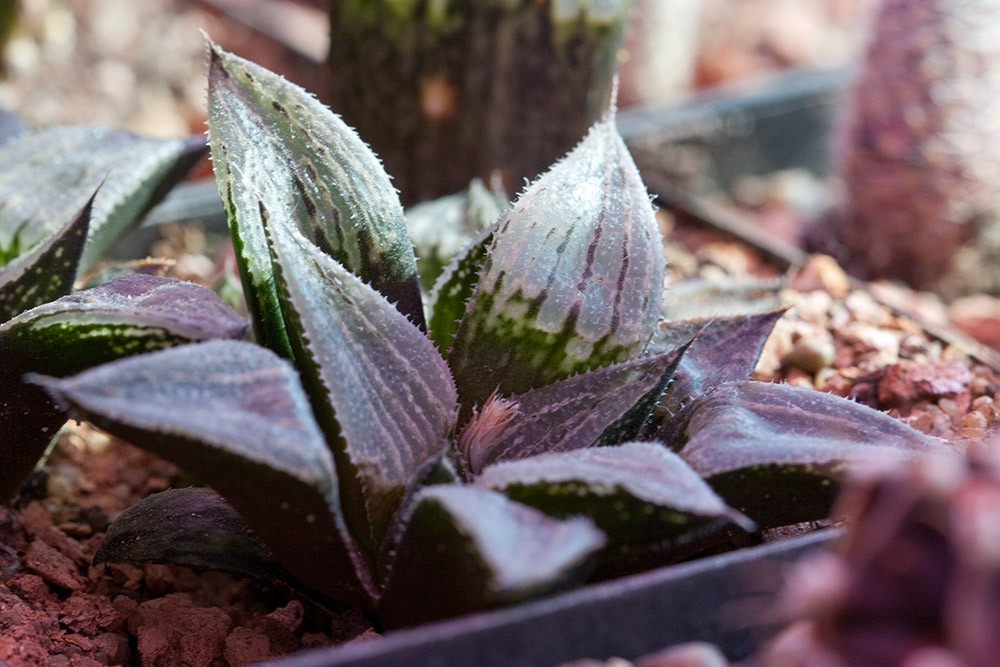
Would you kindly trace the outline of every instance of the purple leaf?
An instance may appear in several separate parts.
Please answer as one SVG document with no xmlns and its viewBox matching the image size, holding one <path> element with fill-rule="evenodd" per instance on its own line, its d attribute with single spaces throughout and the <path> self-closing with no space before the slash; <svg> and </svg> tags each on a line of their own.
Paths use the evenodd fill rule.
<svg viewBox="0 0 1000 667">
<path fill-rule="evenodd" d="M 247 330 L 247 322 L 210 290 L 190 282 L 149 275 L 136 274 L 118 277 L 104 284 L 63 297 L 27 311 L 0 326 L 0 348 L 11 368 L 20 373 L 28 371 L 60 376 L 68 375 L 124 356 L 179 344 L 218 338 L 241 338 Z"/>
<path fill-rule="evenodd" d="M 656 402 L 673 375 L 688 346 L 682 346 L 672 351 L 592 370 L 512 397 L 493 397 L 474 416 L 460 434 L 458 448 L 468 472 L 475 474 L 496 461 L 520 459 L 544 453 L 571 451 L 598 445 L 612 444 L 636 437 L 648 419 Z"/>
<path fill-rule="evenodd" d="M 0 499 L 12 496 L 20 487 L 40 458 L 65 417 L 39 388 L 24 384 L 20 377 L 27 372 L 64 376 L 125 356 L 179 344 L 218 337 L 239 338 L 245 333 L 246 323 L 210 290 L 188 282 L 144 275 L 117 278 L 103 285 L 69 295 L 27 311 L 0 326 L 0 393 L 0 471 Z"/>
<path fill-rule="evenodd" d="M 79 211 L 100 185 L 100 191 L 94 201 L 87 244 L 80 262 L 81 269 L 89 266 L 129 227 L 140 219 L 207 151 L 203 137 L 164 140 L 142 137 L 119 131 L 82 127 L 62 127 L 27 133 L 0 146 L 0 203 L 0 254 L 15 245 L 24 253 L 50 236 L 60 223 Z"/>
<path fill-rule="evenodd" d="M 215 492 L 206 488 L 184 488 L 169 490 L 149 496 L 121 513 L 109 527 L 93 558 L 93 564 L 108 562 L 148 562 L 167 563 L 202 569 L 220 570 L 270 583 L 289 582 L 291 576 L 280 564 L 268 548 L 253 532 L 241 516 Z"/>
<path fill-rule="evenodd" d="M 394 302 L 400 310 L 423 326 L 423 313 L 414 256 L 399 198 L 378 159 L 351 128 L 312 95 L 278 75 L 209 43 L 209 134 L 217 183 L 228 214 L 249 308 L 254 315 L 259 341 L 286 356 L 290 351 L 282 326 L 262 211 L 303 233 L 309 241 Z"/>
<path fill-rule="evenodd" d="M 264 347 L 238 341 L 212 341 L 182 346 L 116 361 L 65 379 L 35 377 L 57 400 L 69 406 L 74 414 L 119 437 L 174 462 L 215 489 L 231 503 L 286 568 L 305 585 L 343 602 L 367 602 L 375 596 L 370 576 L 348 534 L 339 507 L 337 480 L 332 458 L 313 417 L 294 368 Z"/>
<path fill-rule="evenodd" d="M 380 615 L 388 626 L 410 625 L 516 602 L 580 583 L 592 568 L 595 555 L 605 543 L 605 537 L 590 520 L 580 517 L 558 520 L 485 489 L 458 485 L 430 486 L 418 495 L 395 553 L 396 557 L 380 603 Z"/>
<path fill-rule="evenodd" d="M 631 558 L 642 549 L 660 551 L 661 561 L 676 560 L 689 555 L 691 550 L 735 523 L 745 530 L 753 530 L 753 522 L 728 507 L 698 474 L 678 456 L 659 443 L 630 442 L 622 445 L 540 455 L 518 461 L 504 462 L 488 467 L 476 478 L 475 484 L 501 492 L 513 500 L 532 506 L 556 517 L 588 516 L 609 536 L 609 542 L 601 558 L 606 561 Z"/>
<path fill-rule="evenodd" d="M 61 227 L 24 253 L 18 254 L 4 266 L 0 266 L 0 324 L 24 311 L 71 292 L 85 244 L 92 211 L 93 197 Z"/>
<path fill-rule="evenodd" d="M 758 382 L 737 382 L 720 386 L 695 402 L 687 428 L 688 441 L 680 455 L 729 503 L 765 528 L 825 518 L 841 481 L 851 467 L 871 460 L 910 458 L 921 454 L 948 456 L 957 453 L 941 441 L 925 435 L 884 414 L 852 401 L 806 388 Z"/>
<path fill-rule="evenodd" d="M 594 125 L 579 145 L 532 184 L 502 219 L 448 356 L 456 380 L 465 418 L 498 387 L 501 394 L 521 393 L 576 373 L 631 358 L 642 352 L 657 324 L 665 271 L 662 241 L 649 198 L 611 114 Z"/>
<path fill-rule="evenodd" d="M 683 433 L 690 415 L 690 406 L 695 399 L 723 383 L 747 380 L 753 371 L 775 323 L 784 315 L 785 308 L 756 314 L 666 322 L 661 323 L 651 344 L 653 350 L 669 350 L 691 339 L 694 334 L 699 335 L 682 359 L 674 379 L 659 403 L 657 412 L 662 421 L 655 438 L 673 447 L 680 445 Z"/>
<path fill-rule="evenodd" d="M 427 337 L 382 296 L 326 254 L 320 252 L 294 228 L 268 224 L 277 287 L 296 360 L 319 423 L 336 458 L 345 513 L 355 535 L 372 554 L 376 552 L 407 488 L 443 455 L 446 437 L 452 430 L 457 409 L 455 389 L 446 364 Z"/>
</svg>

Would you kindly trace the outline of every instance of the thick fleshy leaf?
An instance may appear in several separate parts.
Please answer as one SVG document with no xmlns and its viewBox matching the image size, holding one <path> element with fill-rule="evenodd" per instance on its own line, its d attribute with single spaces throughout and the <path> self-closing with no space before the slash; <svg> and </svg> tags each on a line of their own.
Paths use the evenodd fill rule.
<svg viewBox="0 0 1000 667">
<path fill-rule="evenodd" d="M 479 273 L 485 261 L 499 223 L 495 223 L 480 232 L 467 247 L 453 258 L 441 273 L 432 290 L 430 298 L 430 315 L 428 321 L 428 335 L 443 354 L 450 348 L 467 304 L 473 293 L 479 277 Z"/>
<path fill-rule="evenodd" d="M 458 448 L 468 473 L 477 474 L 486 466 L 498 461 L 521 459 L 545 453 L 569 451 L 616 443 L 635 438 L 646 423 L 657 401 L 674 374 L 689 345 L 684 345 L 675 350 L 586 372 L 519 395 L 508 397 L 492 396 L 460 433 Z"/>
<path fill-rule="evenodd" d="M 28 372 L 65 376 L 122 357 L 179 344 L 216 338 L 239 338 L 246 332 L 247 323 L 209 290 L 188 282 L 144 275 L 116 278 L 103 285 L 69 295 L 29 310 L 0 326 L 0 393 L 0 470 L 0 500 L 15 494 L 42 456 L 56 430 L 65 420 L 65 416 L 54 406 L 46 393 L 23 382 L 21 376 Z"/>
<path fill-rule="evenodd" d="M 535 507 L 553 516 L 564 517 L 579 515 L 590 517 L 607 535 L 610 540 L 601 558 L 606 562 L 634 560 L 642 552 L 658 552 L 660 561 L 679 560 L 735 523 L 746 530 L 753 530 L 752 522 L 726 505 L 704 480 L 678 456 L 659 443 L 630 442 L 618 446 L 594 448 L 581 451 L 543 454 L 519 461 L 503 462 L 486 468 L 475 480 L 475 484 L 501 492 L 513 500 Z"/>
<path fill-rule="evenodd" d="M 478 177 L 462 192 L 415 205 L 406 210 L 407 227 L 415 249 L 421 285 L 425 290 L 430 290 L 451 260 L 467 248 L 482 231 L 497 221 L 510 206 L 508 197 L 501 184 L 494 184 L 491 191 Z"/>
<path fill-rule="evenodd" d="M 652 350 L 669 350 L 698 335 L 681 362 L 673 381 L 659 402 L 656 415 L 662 422 L 656 433 L 656 439 L 675 447 L 682 443 L 684 430 L 690 415 L 690 406 L 695 399 L 723 383 L 747 380 L 754 370 L 771 330 L 786 310 L 782 309 L 755 314 L 665 322 L 661 322 L 650 346 Z"/>
<path fill-rule="evenodd" d="M 0 350 L 11 370 L 21 373 L 29 371 L 51 375 L 65 376 L 117 358 L 183 343 L 219 338 L 241 338 L 247 330 L 247 322 L 210 290 L 190 282 L 150 275 L 136 274 L 115 278 L 104 284 L 63 297 L 27 311 L 0 326 Z"/>
<path fill-rule="evenodd" d="M 516 503 L 493 491 L 469 486 L 447 485 L 430 487 L 419 494 L 395 554 L 395 560 L 380 603 L 381 616 L 388 626 L 415 624 L 520 601 L 580 583 L 592 568 L 595 554 L 604 546 L 606 536 L 588 519 L 578 517 L 565 520 L 554 519 L 532 508 Z"/>
<path fill-rule="evenodd" d="M 448 357 L 463 405 L 463 416 L 498 388 L 501 394 L 520 393 L 588 369 L 627 359 L 642 351 L 652 335 L 658 319 L 665 270 L 661 236 L 648 197 L 637 170 L 610 115 L 592 127 L 586 138 L 551 170 L 532 183 L 502 220 Z"/>
<path fill-rule="evenodd" d="M 79 211 L 100 185 L 100 190 L 94 202 L 87 243 L 80 265 L 86 268 L 145 212 L 206 153 L 203 137 L 167 140 L 142 137 L 114 130 L 80 127 L 63 127 L 27 133 L 0 146 L 0 254 L 9 258 L 26 252 L 53 234 L 61 223 Z"/>
<path fill-rule="evenodd" d="M 34 378 L 76 415 L 119 437 L 176 463 L 225 497 L 288 570 L 304 584 L 339 601 L 366 602 L 374 595 L 368 572 L 350 538 L 340 512 L 335 466 L 292 366 L 265 348 L 240 341 L 213 341 L 168 349 L 113 362 L 65 379 Z"/>
<path fill-rule="evenodd" d="M 240 515 L 213 490 L 206 488 L 183 488 L 169 490 L 149 496 L 120 514 L 110 526 L 93 558 L 93 564 L 108 562 L 152 562 L 167 563 L 202 569 L 219 570 L 268 582 L 289 582 L 291 576 Z"/>
<path fill-rule="evenodd" d="M 295 227 L 322 250 L 390 299 L 405 313 L 422 325 L 423 315 L 412 245 L 408 237 L 402 205 L 378 159 L 353 131 L 309 93 L 264 68 L 226 52 L 209 43 L 209 136 L 218 186 L 227 211 L 249 306 L 255 316 L 259 340 L 288 357 L 290 350 L 279 309 L 262 212 Z"/>
<path fill-rule="evenodd" d="M 765 528 L 826 517 L 841 481 L 852 466 L 871 460 L 908 458 L 919 455 L 956 455 L 955 451 L 941 441 L 925 435 L 891 417 L 860 404 L 832 395 L 805 388 L 749 381 L 723 385 L 695 402 L 687 429 L 688 441 L 680 455 L 729 503 Z"/>
<path fill-rule="evenodd" d="M 0 324 L 24 311 L 69 293 L 72 289 L 80 259 L 84 249 L 92 212 L 93 197 L 78 211 L 65 224 L 26 252 L 18 255 L 0 268 Z"/>
<path fill-rule="evenodd" d="M 428 338 L 386 299 L 329 256 L 316 249 L 296 228 L 268 224 L 267 230 L 273 253 L 275 279 L 293 346 L 294 355 L 320 425 L 335 456 L 340 477 L 342 499 L 349 525 L 363 545 L 375 554 L 406 489 L 443 455 L 446 438 L 453 428 L 457 406 L 456 392 L 447 366 Z"/>
</svg>

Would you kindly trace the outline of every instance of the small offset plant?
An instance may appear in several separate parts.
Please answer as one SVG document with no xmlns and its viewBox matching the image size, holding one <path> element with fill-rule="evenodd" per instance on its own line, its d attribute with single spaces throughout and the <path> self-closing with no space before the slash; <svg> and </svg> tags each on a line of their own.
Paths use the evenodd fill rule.
<svg viewBox="0 0 1000 667">
<path fill-rule="evenodd" d="M 400 202 L 377 158 L 342 121 L 305 92 L 269 71 L 210 45 L 209 137 L 220 194 L 226 207 L 256 342 L 220 340 L 178 346 L 107 363 L 70 377 L 27 376 L 74 415 L 175 462 L 211 488 L 178 489 L 150 497 L 121 516 L 109 530 L 95 560 L 162 560 L 281 580 L 316 597 L 366 607 L 386 625 L 404 625 L 515 602 L 585 581 L 692 556 L 741 532 L 825 517 L 844 469 L 861 458 L 951 453 L 950 449 L 880 413 L 831 395 L 746 380 L 780 311 L 703 321 L 660 322 L 664 268 L 662 242 L 646 190 L 609 114 L 455 259 L 438 279 L 426 312 Z"/>
</svg>

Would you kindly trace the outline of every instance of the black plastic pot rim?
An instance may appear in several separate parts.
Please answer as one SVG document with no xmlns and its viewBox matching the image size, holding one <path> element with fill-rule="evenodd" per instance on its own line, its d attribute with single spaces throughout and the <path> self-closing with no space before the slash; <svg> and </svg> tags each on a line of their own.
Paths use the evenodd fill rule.
<svg viewBox="0 0 1000 667">
<path fill-rule="evenodd" d="M 715 643 L 731 660 L 745 657 L 783 626 L 774 604 L 789 566 L 803 556 L 828 546 L 841 531 L 828 529 L 802 536 L 671 566 L 593 585 L 520 605 L 388 633 L 380 638 L 298 653 L 289 657 L 260 663 L 269 667 L 491 667 L 546 666 L 583 658 L 604 660 L 613 657 L 633 659 L 681 642 L 700 641 Z"/>
</svg>

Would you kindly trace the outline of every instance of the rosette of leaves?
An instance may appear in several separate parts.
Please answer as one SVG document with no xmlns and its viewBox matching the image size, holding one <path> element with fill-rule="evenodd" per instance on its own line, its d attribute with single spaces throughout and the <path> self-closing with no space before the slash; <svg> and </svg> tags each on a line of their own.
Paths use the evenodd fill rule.
<svg viewBox="0 0 1000 667">
<path fill-rule="evenodd" d="M 177 463 L 213 489 L 165 492 L 124 513 L 110 530 L 96 560 L 164 560 L 278 577 L 336 602 L 364 605 L 389 625 L 402 625 L 513 602 L 579 583 L 596 568 L 601 576 L 689 556 L 754 526 L 821 517 L 828 509 L 825 496 L 790 508 L 786 497 L 759 491 L 783 474 L 794 493 L 834 486 L 842 469 L 856 459 L 887 452 L 905 456 L 945 448 L 881 414 L 836 398 L 745 382 L 779 313 L 674 323 L 659 322 L 664 266 L 662 240 L 642 181 L 609 115 L 460 254 L 437 281 L 426 320 L 400 203 L 376 157 L 338 117 L 288 81 L 212 45 L 210 49 L 208 135 L 258 342 L 220 341 L 176 347 L 113 362 L 64 379 L 32 377 L 75 415 Z M 755 438 L 754 421 L 773 427 Z"/>
<path fill-rule="evenodd" d="M 243 321 L 210 293 L 191 284 L 149 276 L 129 277 L 69 296 L 79 271 L 143 215 L 207 150 L 202 139 L 157 140 L 110 130 L 76 127 L 26 132 L 13 114 L 5 114 L 0 137 L 0 397 L 0 500 L 9 499 L 21 486 L 66 418 L 43 390 L 22 380 L 27 372 L 66 376 L 119 357 L 179 343 L 219 336 L 241 337 L 246 327 Z"/>
</svg>

